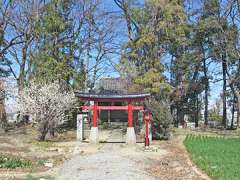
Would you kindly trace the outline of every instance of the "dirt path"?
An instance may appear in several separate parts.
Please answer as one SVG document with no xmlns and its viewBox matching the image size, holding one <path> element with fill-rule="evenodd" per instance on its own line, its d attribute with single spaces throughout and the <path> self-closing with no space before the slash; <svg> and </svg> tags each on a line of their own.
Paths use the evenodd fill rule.
<svg viewBox="0 0 240 180">
<path fill-rule="evenodd" d="M 179 136 L 169 141 L 163 141 L 159 144 L 161 149 L 165 149 L 168 153 L 166 155 L 162 156 L 157 156 L 153 159 L 152 160 L 152 164 L 151 168 L 147 170 L 149 172 L 153 174 L 154 174 L 156 179 L 167 180 L 210 180 L 210 178 L 194 165 L 189 158 L 188 154 L 183 144 L 184 136 Z M 154 142 L 157 143 L 159 142 Z"/>
<path fill-rule="evenodd" d="M 130 158 L 121 150 L 126 150 L 125 144 L 119 143 L 104 143 L 97 146 L 93 146 L 87 147 L 92 150 L 92 153 L 84 155 L 78 155 L 74 157 L 69 161 L 63 164 L 59 172 L 57 179 L 62 180 L 99 180 L 101 179 L 108 180 L 112 179 L 117 180 L 129 179 L 127 180 L 138 179 L 138 180 L 145 179 L 155 179 L 145 170 L 145 166 L 143 164 L 139 164 L 136 160 Z M 110 131 L 106 140 L 109 142 L 121 142 L 123 137 L 119 136 L 123 133 L 119 130 Z M 133 149 L 131 147 L 130 151 L 133 151 Z M 95 148 L 97 152 L 93 152 Z"/>
<path fill-rule="evenodd" d="M 112 179 L 120 180 L 124 179 L 131 180 L 143 180 L 160 179 L 164 180 L 169 179 L 190 179 L 188 180 L 197 179 L 210 179 L 196 168 L 191 162 L 188 157 L 185 149 L 181 142 L 181 139 L 174 139 L 174 140 L 162 142 L 154 142 L 152 146 L 152 151 L 144 151 L 143 144 L 138 144 L 134 147 L 128 147 L 124 144 L 120 143 L 105 143 L 94 146 L 86 144 L 79 144 L 77 150 L 83 149 L 84 153 L 76 155 L 70 160 L 63 164 L 58 173 L 57 179 L 62 180 L 102 180 L 100 179 L 108 180 Z M 105 136 L 106 140 L 113 142 L 117 140 L 121 134 L 120 130 L 107 131 L 109 132 Z"/>
</svg>

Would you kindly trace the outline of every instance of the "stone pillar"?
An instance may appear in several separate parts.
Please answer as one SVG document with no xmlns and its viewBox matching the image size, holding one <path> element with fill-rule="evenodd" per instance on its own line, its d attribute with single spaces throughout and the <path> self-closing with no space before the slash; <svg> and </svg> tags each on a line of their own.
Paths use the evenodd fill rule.
<svg viewBox="0 0 240 180">
<path fill-rule="evenodd" d="M 149 127 L 148 134 L 149 132 L 148 136 L 150 144 L 151 144 L 152 140 L 152 133 L 151 122 L 148 122 L 148 129 Z"/>
<path fill-rule="evenodd" d="M 98 143 L 98 127 L 91 127 L 89 139 L 90 144 L 91 143 Z"/>
<path fill-rule="evenodd" d="M 132 145 L 136 143 L 136 137 L 134 127 L 132 126 L 133 122 L 132 124 L 133 115 L 132 110 L 133 110 L 131 101 L 129 101 L 128 104 L 128 125 L 126 137 L 126 143 L 128 144 L 132 144 Z"/>
<path fill-rule="evenodd" d="M 90 143 L 98 143 L 98 134 L 97 119 L 97 115 L 98 109 L 97 111 L 98 107 L 98 102 L 94 101 L 93 110 L 93 122 L 90 133 L 89 139 Z"/>
<path fill-rule="evenodd" d="M 82 141 L 83 141 L 84 137 L 84 128 L 83 130 L 84 126 L 83 114 L 78 114 L 77 117 L 77 140 Z"/>
</svg>

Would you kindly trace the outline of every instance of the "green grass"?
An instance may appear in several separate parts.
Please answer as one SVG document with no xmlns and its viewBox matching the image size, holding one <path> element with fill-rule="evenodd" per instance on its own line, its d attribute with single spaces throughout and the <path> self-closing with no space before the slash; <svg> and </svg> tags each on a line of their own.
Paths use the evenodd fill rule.
<svg viewBox="0 0 240 180">
<path fill-rule="evenodd" d="M 25 176 L 24 180 L 38 180 L 42 178 L 46 180 L 54 180 L 55 178 L 51 176 L 45 176 L 37 177 L 33 176 L 30 174 L 29 174 Z"/>
<path fill-rule="evenodd" d="M 194 163 L 211 177 L 217 180 L 240 180 L 240 138 L 234 138 L 214 137 L 198 136 L 192 135 L 188 135 L 184 141 L 184 143 L 189 153 L 191 158 Z"/>
<path fill-rule="evenodd" d="M 41 159 L 37 161 L 37 165 L 41 166 L 45 166 L 43 165 L 48 161 L 44 159 Z"/>
<path fill-rule="evenodd" d="M 0 154 L 0 168 L 9 168 L 14 169 L 18 167 L 24 168 L 31 167 L 32 165 L 31 161 L 23 159 L 20 159 L 20 158 L 8 155 L 6 155 Z"/>
</svg>

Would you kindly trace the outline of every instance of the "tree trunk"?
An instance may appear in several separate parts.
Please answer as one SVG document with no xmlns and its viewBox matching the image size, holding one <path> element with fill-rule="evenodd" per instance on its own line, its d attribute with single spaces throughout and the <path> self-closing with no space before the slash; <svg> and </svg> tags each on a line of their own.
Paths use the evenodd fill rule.
<svg viewBox="0 0 240 180">
<path fill-rule="evenodd" d="M 132 24 L 131 18 L 129 12 L 130 11 L 129 6 L 127 2 L 128 1 L 122 0 L 123 1 L 119 0 L 114 0 L 115 4 L 121 9 L 122 9 L 126 23 L 127 27 L 128 35 L 129 40 L 132 41 L 133 39 L 133 32 L 131 24 Z"/>
<path fill-rule="evenodd" d="M 196 102 L 195 115 L 195 128 L 197 128 L 199 126 L 198 121 L 199 116 L 198 118 L 199 106 L 198 95 L 196 95 Z M 197 94 L 197 93 L 196 92 L 196 94 Z"/>
<path fill-rule="evenodd" d="M 180 125 L 184 125 L 184 111 L 182 106 L 178 101 L 177 110 L 177 118 L 176 116 L 177 122 L 176 121 L 177 128 L 180 123 Z"/>
<path fill-rule="evenodd" d="M 23 91 L 25 80 L 25 67 L 27 59 L 27 50 L 28 46 L 27 41 L 22 50 L 22 61 L 20 65 L 20 70 L 18 80 L 18 94 L 21 94 L 22 90 Z"/>
<path fill-rule="evenodd" d="M 97 75 L 98 69 L 97 71 L 100 62 L 99 55 L 100 55 L 99 53 L 96 59 L 96 63 L 94 67 L 93 74 L 92 82 L 91 83 L 90 90 L 92 91 L 95 85 L 97 79 Z"/>
<path fill-rule="evenodd" d="M 55 135 L 55 129 L 54 128 L 50 128 L 49 132 L 52 139 Z"/>
<path fill-rule="evenodd" d="M 44 120 L 40 122 L 39 125 L 38 132 L 39 130 L 39 135 L 38 140 L 43 141 L 44 141 L 48 132 L 49 128 L 49 122 L 46 120 Z"/>
<path fill-rule="evenodd" d="M 1 79 L 0 84 L 0 93 L 1 91 L 0 96 L 0 129 L 1 127 L 4 131 L 8 130 L 6 129 L 7 123 L 7 119 L 5 105 L 5 94 L 4 83 Z"/>
<path fill-rule="evenodd" d="M 237 127 L 239 127 L 239 117 L 240 103 L 240 94 L 237 89 L 238 88 L 235 88 L 233 84 L 230 82 L 229 85 L 234 96 L 237 104 L 237 108 L 235 105 L 235 110 L 237 110 Z"/>
<path fill-rule="evenodd" d="M 232 112 L 231 125 L 231 129 L 233 129 L 234 123 L 234 119 L 235 105 L 235 97 L 234 95 L 232 107 Z"/>
<path fill-rule="evenodd" d="M 239 126 L 239 108 L 238 106 L 237 117 L 237 129 Z"/>
<path fill-rule="evenodd" d="M 45 130 L 43 131 L 42 131 L 38 139 L 40 141 L 45 141 L 46 135 L 47 135 L 47 131 Z"/>
<path fill-rule="evenodd" d="M 204 75 L 205 90 L 204 99 L 204 123 L 206 127 L 208 124 L 208 96 L 209 86 L 208 88 L 209 84 L 207 74 L 206 60 L 205 57 L 203 61 Z"/>
<path fill-rule="evenodd" d="M 237 103 L 237 127 L 240 127 L 239 119 L 240 113 L 240 93 L 236 91 L 235 90 L 235 95 Z"/>
<path fill-rule="evenodd" d="M 18 94 L 20 95 L 24 88 L 24 76 L 20 71 L 19 77 L 17 81 L 18 87 Z"/>
<path fill-rule="evenodd" d="M 0 103 L 0 128 L 1 128 L 5 131 L 7 131 L 7 120 L 5 106 L 4 100 L 1 100 Z"/>
<path fill-rule="evenodd" d="M 177 101 L 176 112 L 176 116 L 175 127 L 179 127 L 180 117 L 180 111 L 179 104 Z"/>
<path fill-rule="evenodd" d="M 222 124 L 224 127 L 225 129 L 226 127 L 227 114 L 226 107 L 226 96 L 227 92 L 226 94 L 227 89 L 226 82 L 227 81 L 226 78 L 227 69 L 226 60 L 226 55 L 223 55 L 222 58 L 222 63 L 223 79 L 223 93 L 222 97 L 223 105 L 223 113 L 222 120 Z"/>
</svg>

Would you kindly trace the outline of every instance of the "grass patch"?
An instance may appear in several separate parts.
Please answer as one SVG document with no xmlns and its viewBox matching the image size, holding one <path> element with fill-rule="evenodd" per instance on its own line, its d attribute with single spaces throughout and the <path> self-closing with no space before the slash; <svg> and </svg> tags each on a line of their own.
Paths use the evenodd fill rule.
<svg viewBox="0 0 240 180">
<path fill-rule="evenodd" d="M 240 179 L 240 138 L 233 138 L 215 137 L 199 136 L 193 135 L 189 135 L 185 138 L 184 143 L 188 151 L 193 162 L 200 168 L 208 174 L 211 178 L 218 180 L 235 180 Z"/>
<path fill-rule="evenodd" d="M 49 141 L 39 141 L 35 140 L 31 142 L 32 144 L 38 146 L 42 148 L 49 148 L 53 146 L 53 142 Z"/>
<path fill-rule="evenodd" d="M 46 180 L 54 180 L 54 177 L 50 176 L 46 176 L 38 177 L 33 176 L 30 174 L 29 174 L 25 176 L 24 180 L 38 180 L 42 178 Z"/>
<path fill-rule="evenodd" d="M 40 166 L 44 166 L 44 164 L 48 161 L 44 159 L 41 159 L 37 161 L 37 165 Z"/>
<path fill-rule="evenodd" d="M 32 162 L 28 160 L 18 158 L 13 156 L 0 154 L 0 168 L 9 168 L 14 169 L 20 167 L 20 168 L 24 168 L 31 167 L 32 166 Z"/>
</svg>

